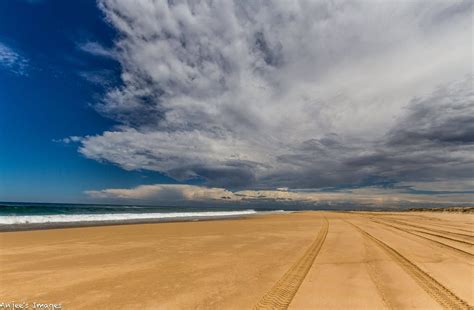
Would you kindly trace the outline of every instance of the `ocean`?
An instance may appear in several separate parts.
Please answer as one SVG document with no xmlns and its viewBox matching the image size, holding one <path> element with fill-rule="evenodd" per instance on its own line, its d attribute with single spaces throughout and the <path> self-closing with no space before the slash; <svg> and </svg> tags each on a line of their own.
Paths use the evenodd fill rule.
<svg viewBox="0 0 474 310">
<path fill-rule="evenodd" d="M 23 228 L 46 228 L 56 226 L 76 226 L 125 223 L 153 222 L 168 221 L 193 220 L 238 217 L 264 213 L 285 212 L 284 210 L 274 209 L 270 207 L 255 209 L 225 206 L 221 207 L 175 207 L 128 205 L 77 204 L 42 203 L 0 202 L 0 230 L 11 230 L 15 226 Z"/>
</svg>

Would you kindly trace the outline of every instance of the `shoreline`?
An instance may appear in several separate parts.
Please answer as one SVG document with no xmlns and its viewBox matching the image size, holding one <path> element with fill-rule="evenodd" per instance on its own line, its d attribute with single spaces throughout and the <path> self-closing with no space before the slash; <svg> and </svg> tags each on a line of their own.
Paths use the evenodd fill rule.
<svg viewBox="0 0 474 310">
<path fill-rule="evenodd" d="M 287 213 L 300 212 L 298 211 L 288 211 L 280 212 L 269 211 L 267 212 L 263 212 L 252 214 L 242 214 L 236 215 L 214 216 L 186 217 L 167 218 L 145 219 L 116 220 L 100 221 L 67 222 L 34 223 L 26 224 L 0 224 L 0 233 L 13 232 L 29 231 L 76 228 L 101 227 L 129 225 L 155 224 L 166 223 L 197 222 L 225 220 L 232 220 L 243 219 L 260 215 L 282 214 Z"/>
<path fill-rule="evenodd" d="M 167 218 L 134 219 L 118 220 L 88 221 L 60 222 L 9 224 L 0 224 L 0 233 L 44 230 L 77 228 L 100 227 L 130 225 L 150 224 L 192 222 L 201 222 L 225 220 L 231 220 L 244 219 L 257 216 L 268 215 L 313 212 L 324 212 L 345 213 L 349 214 L 354 213 L 364 214 L 401 213 L 456 214 L 461 214 L 470 215 L 474 213 L 474 207 L 466 207 L 462 208 L 457 208 L 453 211 L 452 208 L 446 209 L 441 208 L 439 210 L 435 208 L 422 210 L 417 209 L 401 210 L 338 210 L 328 210 L 324 209 L 318 210 L 280 210 L 259 212 L 252 214 L 241 214 L 233 215 L 211 216 L 183 217 Z"/>
</svg>

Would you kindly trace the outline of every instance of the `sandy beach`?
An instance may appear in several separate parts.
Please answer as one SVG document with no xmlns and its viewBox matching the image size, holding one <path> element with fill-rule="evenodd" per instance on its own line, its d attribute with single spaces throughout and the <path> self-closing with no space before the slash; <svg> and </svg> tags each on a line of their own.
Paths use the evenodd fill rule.
<svg viewBox="0 0 474 310">
<path fill-rule="evenodd" d="M 88 227 L 0 233 L 0 302 L 61 304 L 62 309 L 240 309 L 264 308 L 317 309 L 467 309 L 474 304 L 473 215 L 423 212 L 388 213 L 354 212 L 300 212 L 296 213 L 249 216 L 245 218 L 209 221 Z"/>
</svg>

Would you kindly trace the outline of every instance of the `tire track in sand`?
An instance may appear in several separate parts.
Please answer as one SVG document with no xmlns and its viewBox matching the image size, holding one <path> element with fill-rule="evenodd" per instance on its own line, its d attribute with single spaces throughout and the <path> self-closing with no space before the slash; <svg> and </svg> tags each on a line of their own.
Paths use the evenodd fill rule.
<svg viewBox="0 0 474 310">
<path fill-rule="evenodd" d="M 459 231 L 468 233 L 467 237 L 468 236 L 474 237 L 474 229 L 466 230 L 468 229 L 459 228 L 459 225 L 455 225 L 452 223 L 448 223 L 444 220 L 442 220 L 430 217 L 420 215 L 410 214 L 410 220 L 406 219 L 406 215 L 403 218 L 395 217 L 388 215 L 376 214 L 376 216 L 384 219 L 391 220 L 406 221 L 410 222 L 414 219 L 416 219 L 418 224 L 419 223 L 430 226 L 435 226 L 439 228 L 448 229 L 453 229 Z M 472 226 L 472 223 L 462 223 L 464 224 Z M 375 214 L 365 214 L 374 216 Z"/>
<path fill-rule="evenodd" d="M 392 221 L 402 225 L 408 226 L 429 231 L 433 233 L 440 233 L 446 235 L 446 234 L 463 238 L 472 239 L 474 238 L 472 235 L 468 235 L 444 230 L 435 229 L 413 224 L 405 221 L 399 220 L 392 220 Z M 466 241 L 465 241 L 463 241 L 471 244 L 473 243 Z M 455 240 L 459 241 L 459 239 L 452 239 Z"/>
<path fill-rule="evenodd" d="M 429 241 L 439 246 L 440 247 L 448 249 L 456 252 L 457 253 L 462 255 L 470 260 L 474 257 L 474 255 L 466 251 L 441 242 L 413 232 L 407 229 L 386 223 L 382 221 L 371 219 L 372 221 L 381 225 L 389 226 L 390 227 L 398 230 L 418 237 Z"/>
<path fill-rule="evenodd" d="M 465 240 L 455 239 L 457 238 L 448 237 L 444 235 L 437 234 L 430 232 L 429 233 L 430 229 L 426 228 L 422 228 L 426 230 L 420 230 L 412 227 L 420 227 L 418 226 L 417 226 L 406 224 L 402 222 L 396 221 L 389 221 L 398 225 L 401 225 L 411 227 L 409 228 L 403 227 L 403 228 L 408 230 L 417 232 L 430 235 L 448 240 L 456 242 L 465 244 L 469 246 L 473 246 L 474 244 L 474 243 Z M 382 219 L 381 221 L 383 222 L 387 222 L 387 220 Z M 373 220 L 373 218 L 370 219 Z M 424 231 L 427 230 L 429 231 Z"/>
<path fill-rule="evenodd" d="M 348 221 L 347 222 L 353 226 L 365 237 L 371 240 L 387 253 L 401 267 L 416 281 L 421 288 L 422 288 L 443 307 L 449 309 L 472 309 L 467 302 L 461 299 L 448 289 L 397 251 L 382 241 L 373 236 L 356 225 Z"/>
<path fill-rule="evenodd" d="M 287 309 L 310 269 L 322 246 L 327 236 L 329 224 L 327 219 L 324 217 L 323 225 L 314 241 L 303 255 L 292 266 L 272 288 L 272 289 L 265 294 L 256 305 L 254 309 Z"/>
<path fill-rule="evenodd" d="M 383 277 L 381 277 L 379 272 L 376 267 L 374 262 L 373 262 L 368 261 L 366 265 L 367 265 L 367 269 L 369 276 L 374 284 L 377 290 L 377 292 L 383 303 L 389 310 L 394 309 L 396 309 L 389 297 L 386 290 Z M 364 245 L 367 250 L 368 248 L 366 242 L 364 242 Z"/>
<path fill-rule="evenodd" d="M 469 230 L 461 228 L 455 225 L 443 223 L 444 224 L 440 224 L 439 220 L 435 220 L 425 217 L 420 217 L 421 221 L 425 225 L 431 226 L 435 226 L 439 228 L 448 229 L 453 229 L 458 231 L 458 233 L 460 232 L 464 232 L 468 233 L 468 236 L 474 236 L 474 231 L 473 229 Z M 465 224 L 472 225 L 472 223 L 471 223 L 467 223 Z"/>
</svg>

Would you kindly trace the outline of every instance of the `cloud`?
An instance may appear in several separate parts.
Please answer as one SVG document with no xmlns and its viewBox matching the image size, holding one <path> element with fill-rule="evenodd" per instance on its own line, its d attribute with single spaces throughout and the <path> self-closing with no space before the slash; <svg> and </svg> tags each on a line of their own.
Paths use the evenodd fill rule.
<svg viewBox="0 0 474 310">
<path fill-rule="evenodd" d="M 93 84 L 105 87 L 109 87 L 113 85 L 115 81 L 115 76 L 113 70 L 101 69 L 100 70 L 96 70 L 82 71 L 78 72 L 78 75 L 87 81 Z"/>
<path fill-rule="evenodd" d="M 162 201 L 201 201 L 224 200 L 240 200 L 231 192 L 221 188 L 211 188 L 189 185 L 156 184 L 158 185 L 143 185 L 130 189 L 106 189 L 98 191 L 92 190 L 85 193 L 91 197 L 96 198 L 123 199 L 128 200 Z"/>
<path fill-rule="evenodd" d="M 416 191 L 442 192 L 445 193 L 467 193 L 474 194 L 474 181 L 471 177 L 470 179 L 461 180 L 439 181 L 417 182 L 400 182 L 399 186 L 411 188 Z"/>
<path fill-rule="evenodd" d="M 448 182 L 467 179 L 473 170 L 472 83 L 472 13 L 470 1 L 447 2 L 422 0 L 401 2 L 347 1 L 234 1 L 214 2 L 148 1 L 102 0 L 98 2 L 108 21 L 120 33 L 114 48 L 114 57 L 122 66 L 122 85 L 109 91 L 96 108 L 102 114 L 122 124 L 102 134 L 81 138 L 80 152 L 88 158 L 110 162 L 128 170 L 144 169 L 162 172 L 180 181 L 200 179 L 209 187 L 234 189 L 311 188 L 370 185 L 370 180 L 397 182 Z M 96 46 L 89 46 L 88 50 L 103 52 Z"/>
<path fill-rule="evenodd" d="M 17 75 L 25 76 L 28 75 L 27 69 L 28 67 L 28 59 L 24 57 L 17 52 L 11 48 L 0 42 L 0 66 Z"/>
<path fill-rule="evenodd" d="M 100 44 L 96 42 L 92 42 L 88 41 L 80 44 L 78 44 L 78 48 L 83 51 L 96 56 L 108 57 L 112 58 L 116 55 L 115 54 L 114 50 L 105 48 L 105 47 Z"/>
<path fill-rule="evenodd" d="M 54 139 L 52 140 L 53 142 L 62 143 L 68 144 L 73 143 L 81 142 L 82 138 L 78 136 L 72 136 L 68 137 L 60 139 Z"/>
<path fill-rule="evenodd" d="M 442 194 L 435 196 L 409 193 L 404 188 L 391 188 L 369 187 L 361 189 L 356 189 L 330 192 L 318 191 L 291 191 L 287 189 L 265 190 L 246 190 L 233 192 L 222 188 L 211 188 L 202 186 L 175 184 L 156 184 L 154 185 L 143 185 L 128 189 L 107 189 L 86 191 L 87 195 L 92 198 L 110 201 L 119 201 L 149 203 L 182 203 L 187 204 L 196 203 L 211 204 L 215 203 L 221 205 L 227 203 L 245 205 L 259 205 L 269 203 L 274 206 L 298 204 L 302 206 L 328 205 L 335 203 L 346 203 L 346 207 L 356 205 L 375 205 L 388 204 L 392 206 L 398 206 L 404 203 L 457 203 L 461 202 L 468 203 L 472 201 L 473 195 L 456 193 L 450 194 Z"/>
</svg>

